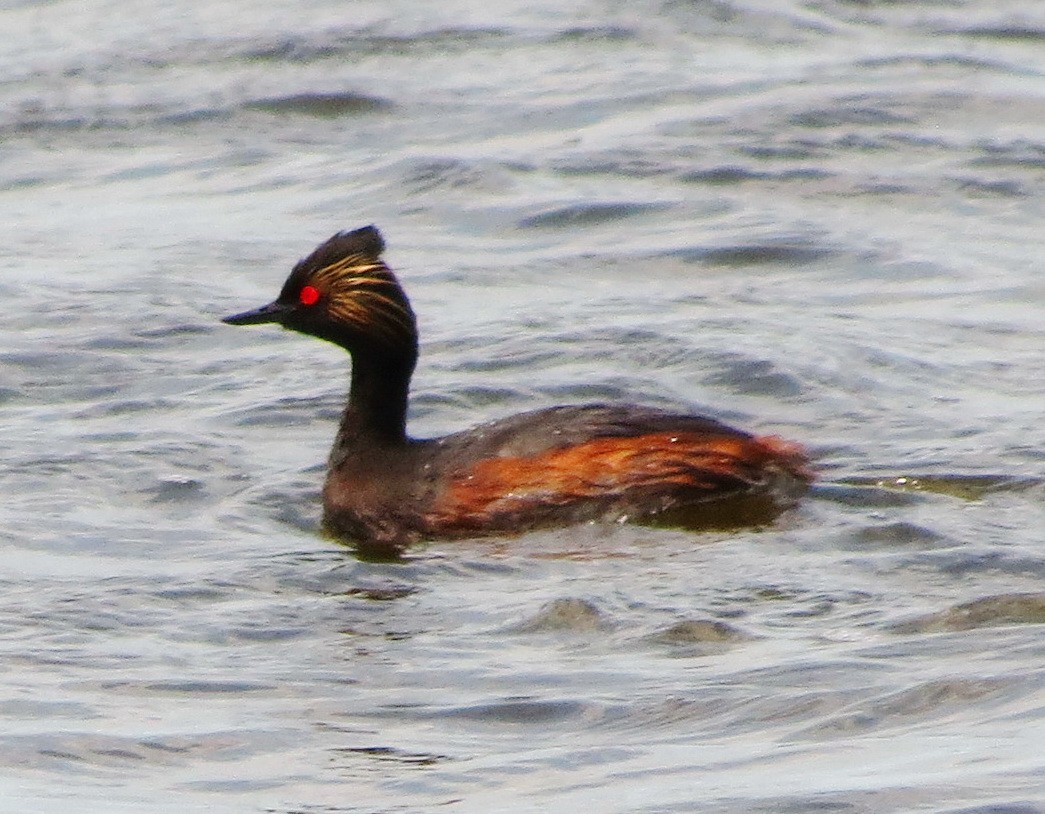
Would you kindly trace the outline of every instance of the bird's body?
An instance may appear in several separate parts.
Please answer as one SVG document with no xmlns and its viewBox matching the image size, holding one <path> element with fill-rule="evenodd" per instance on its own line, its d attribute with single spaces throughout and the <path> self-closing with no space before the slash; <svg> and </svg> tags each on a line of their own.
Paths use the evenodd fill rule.
<svg viewBox="0 0 1045 814">
<path fill-rule="evenodd" d="M 326 528 L 371 550 L 394 551 L 421 539 L 502 534 L 593 520 L 644 520 L 683 516 L 698 524 L 735 525 L 768 519 L 793 502 L 812 479 L 800 447 L 773 437 L 756 437 L 709 418 L 632 405 L 586 405 L 557 407 L 529 412 L 436 439 L 414 440 L 405 431 L 409 383 L 417 357 L 416 323 L 404 292 L 380 258 L 384 243 L 374 226 L 334 236 L 296 265 L 278 299 L 271 305 L 225 319 L 232 324 L 272 322 L 337 343 L 353 355 L 350 396 L 331 455 L 323 495 Z"/>
</svg>

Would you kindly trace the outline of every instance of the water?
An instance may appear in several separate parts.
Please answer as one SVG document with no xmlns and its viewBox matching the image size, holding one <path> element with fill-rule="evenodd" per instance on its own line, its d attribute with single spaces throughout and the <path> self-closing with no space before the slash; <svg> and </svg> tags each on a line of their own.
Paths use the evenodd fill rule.
<svg viewBox="0 0 1045 814">
<path fill-rule="evenodd" d="M 0 12 L 0 288 L 5 306 L 0 361 L 3 568 L 0 572 L 0 807 L 3 811 L 534 812 L 940 812 L 1026 814 L 1045 810 L 1043 684 L 1044 589 L 1042 183 L 1045 179 L 1045 18 L 1035 2 L 974 2 L 439 3 L 141 3 L 8 2 Z M 338 349 L 272 329 L 229 329 L 218 317 L 270 300 L 293 262 L 334 231 L 377 222 L 420 317 L 423 342 L 411 422 L 421 436 L 552 403 L 612 398 L 697 410 L 806 443 L 817 457 L 823 482 L 803 505 L 770 528 L 721 535 L 597 525 L 498 540 L 431 544 L 400 565 L 364 563 L 317 531 L 319 482 L 347 379 Z"/>
</svg>

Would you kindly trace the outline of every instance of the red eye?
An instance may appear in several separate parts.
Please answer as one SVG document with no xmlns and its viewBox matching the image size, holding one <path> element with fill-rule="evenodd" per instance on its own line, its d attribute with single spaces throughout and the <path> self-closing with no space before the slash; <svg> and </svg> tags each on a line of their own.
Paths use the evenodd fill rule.
<svg viewBox="0 0 1045 814">
<path fill-rule="evenodd" d="M 320 292 L 315 287 L 306 285 L 301 290 L 299 296 L 299 300 L 302 305 L 309 306 L 314 305 L 321 297 Z"/>
</svg>

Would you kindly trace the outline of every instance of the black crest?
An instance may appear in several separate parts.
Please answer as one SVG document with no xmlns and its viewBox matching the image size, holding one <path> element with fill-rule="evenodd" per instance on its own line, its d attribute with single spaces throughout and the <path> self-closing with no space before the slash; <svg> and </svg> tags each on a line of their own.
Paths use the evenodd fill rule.
<svg viewBox="0 0 1045 814">
<path fill-rule="evenodd" d="M 385 246 L 384 240 L 376 226 L 370 225 L 355 230 L 339 232 L 320 245 L 310 254 L 295 265 L 284 286 L 280 296 L 281 300 L 296 301 L 299 291 L 313 275 L 322 270 L 333 267 L 358 266 L 371 266 L 377 264 Z"/>
</svg>

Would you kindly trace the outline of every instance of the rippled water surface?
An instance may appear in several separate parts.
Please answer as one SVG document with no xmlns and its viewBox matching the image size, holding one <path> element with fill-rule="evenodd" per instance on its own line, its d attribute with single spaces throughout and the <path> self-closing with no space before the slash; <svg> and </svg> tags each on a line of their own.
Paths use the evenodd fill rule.
<svg viewBox="0 0 1045 814">
<path fill-rule="evenodd" d="M 0 447 L 5 501 L 0 508 L 0 807 L 3 811 L 528 812 L 930 812 L 1022 814 L 1045 811 L 1045 585 L 1043 185 L 1045 181 L 1045 7 L 1036 2 L 538 2 L 76 3 L 22 1 L 0 7 L 0 295 Z M 423 547 L 401 563 L 367 563 L 317 530 L 319 482 L 347 382 L 347 359 L 335 348 L 272 328 L 230 329 L 219 317 L 272 299 L 291 263 L 336 230 L 377 222 L 420 317 L 423 346 L 410 422 L 424 436 L 543 405 L 594 400 L 638 401 L 703 412 L 807 444 L 823 476 L 812 496 L 772 527 L 725 534 L 601 525 Z"/>
</svg>

